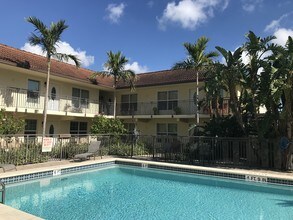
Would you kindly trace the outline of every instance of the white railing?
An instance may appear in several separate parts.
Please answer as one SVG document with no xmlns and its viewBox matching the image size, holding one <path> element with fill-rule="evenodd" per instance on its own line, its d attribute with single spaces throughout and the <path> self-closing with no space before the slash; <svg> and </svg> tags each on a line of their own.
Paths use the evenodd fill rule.
<svg viewBox="0 0 293 220">
<path fill-rule="evenodd" d="M 24 89 L 19 88 L 15 88 L 9 87 L 11 88 L 0 88 L 0 108 L 4 108 L 7 109 L 12 108 L 16 111 L 20 111 L 22 109 L 26 109 L 37 110 L 42 111 L 43 110 L 45 95 L 37 91 L 31 91 Z M 48 111 L 63 112 L 77 113 L 88 114 L 99 114 L 99 104 L 98 100 L 82 99 L 77 97 L 65 96 L 51 96 L 50 94 L 48 101 Z"/>
<path fill-rule="evenodd" d="M 196 106 L 194 100 L 188 99 L 190 100 L 180 100 L 168 102 L 166 101 L 155 101 L 147 102 L 125 103 L 117 103 L 117 115 L 174 115 L 192 115 L 196 114 Z M 229 99 L 224 99 L 222 106 L 219 106 L 218 109 L 219 114 L 224 115 L 228 115 L 230 112 L 229 103 Z M 199 110 L 199 114 L 213 114 L 216 110 L 211 107 L 205 106 L 200 106 Z"/>
</svg>

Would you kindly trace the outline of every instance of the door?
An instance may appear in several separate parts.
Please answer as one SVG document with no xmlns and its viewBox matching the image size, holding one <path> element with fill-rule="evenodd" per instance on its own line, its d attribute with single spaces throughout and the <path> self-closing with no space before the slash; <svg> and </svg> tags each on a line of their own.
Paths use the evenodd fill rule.
<svg viewBox="0 0 293 220">
<path fill-rule="evenodd" d="M 55 132 L 53 131 L 55 131 L 54 126 L 52 123 L 49 128 L 49 136 L 52 137 L 53 137 L 53 136 Z"/>
<path fill-rule="evenodd" d="M 56 85 L 51 85 L 50 88 L 49 93 L 48 110 L 50 110 L 59 111 L 59 102 L 58 87 L 57 89 Z"/>
</svg>

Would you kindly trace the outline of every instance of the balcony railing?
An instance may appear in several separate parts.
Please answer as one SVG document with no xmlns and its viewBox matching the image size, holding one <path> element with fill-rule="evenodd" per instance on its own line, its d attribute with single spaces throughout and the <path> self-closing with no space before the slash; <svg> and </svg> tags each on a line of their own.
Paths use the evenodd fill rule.
<svg viewBox="0 0 293 220">
<path fill-rule="evenodd" d="M 144 115 L 192 115 L 196 114 L 196 106 L 193 100 L 177 100 L 179 101 L 165 102 L 161 102 L 156 101 L 150 102 L 125 103 L 117 103 L 117 115 L 125 116 Z M 229 106 L 229 99 L 224 99 L 222 106 L 218 106 L 218 113 L 221 115 L 228 115 L 230 111 Z M 216 112 L 216 109 L 212 109 L 211 107 L 199 107 L 199 114 L 211 114 Z"/>
<path fill-rule="evenodd" d="M 25 89 L 17 88 L 0 88 L 0 108 L 4 108 L 9 111 L 12 107 L 14 111 L 22 111 L 27 110 L 25 111 L 31 110 L 38 111 L 42 112 L 44 104 L 45 95 L 37 91 L 30 91 Z M 99 114 L 99 104 L 98 100 L 93 100 L 80 98 L 76 97 L 66 96 L 60 96 L 53 94 L 48 97 L 48 112 L 49 114 L 54 112 L 58 114 L 58 112 L 67 113 L 97 114 Z"/>
</svg>

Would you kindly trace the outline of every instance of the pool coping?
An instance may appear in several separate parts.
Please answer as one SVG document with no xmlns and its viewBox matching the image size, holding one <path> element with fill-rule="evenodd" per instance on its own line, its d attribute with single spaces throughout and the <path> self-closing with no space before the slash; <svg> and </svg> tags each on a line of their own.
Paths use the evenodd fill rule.
<svg viewBox="0 0 293 220">
<path fill-rule="evenodd" d="M 280 185 L 293 186 L 293 173 L 265 173 L 260 171 L 239 169 L 223 168 L 205 167 L 192 165 L 176 164 L 160 162 L 121 158 L 106 158 L 108 159 L 93 160 L 55 166 L 34 168 L 26 170 L 22 170 L 5 173 L 0 173 L 0 180 L 6 184 L 10 184 L 50 177 L 68 174 L 91 169 L 107 167 L 115 164 L 147 168 L 151 168 L 172 171 L 209 176 L 221 177 L 224 178 L 237 179 L 246 181 L 275 184 Z M 18 219 L 20 218 L 26 220 L 36 220 L 43 219 L 13 208 L 6 205 L 0 204 L 0 216 L 5 219 Z"/>
<path fill-rule="evenodd" d="M 238 169 L 228 168 L 219 168 L 198 166 L 192 165 L 178 164 L 162 162 L 148 161 L 143 160 L 120 158 L 106 158 L 106 159 L 83 161 L 85 162 L 74 162 L 70 164 L 66 164 L 55 166 L 34 168 L 26 170 L 22 170 L 5 173 L 0 173 L 0 180 L 6 184 L 9 184 L 50 177 L 72 173 L 84 170 L 87 170 L 96 168 L 105 167 L 116 164 L 140 167 L 166 170 L 203 175 L 220 177 L 227 178 L 238 179 L 247 181 L 276 184 L 281 185 L 286 185 L 293 186 L 293 173 L 265 173 L 261 171 L 253 170 Z"/>
</svg>

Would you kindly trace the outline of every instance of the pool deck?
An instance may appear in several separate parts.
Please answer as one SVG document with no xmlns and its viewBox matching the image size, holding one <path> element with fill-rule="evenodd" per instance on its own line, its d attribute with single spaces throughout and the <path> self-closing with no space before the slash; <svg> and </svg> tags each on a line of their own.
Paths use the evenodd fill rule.
<svg viewBox="0 0 293 220">
<path fill-rule="evenodd" d="M 59 169 L 75 167 L 93 164 L 99 163 L 116 161 L 118 160 L 124 162 L 136 162 L 161 166 L 165 166 L 177 168 L 184 168 L 200 170 L 205 171 L 209 171 L 226 173 L 233 174 L 242 174 L 256 176 L 269 177 L 273 178 L 282 179 L 293 180 L 293 171 L 282 171 L 282 172 L 266 170 L 250 169 L 229 168 L 207 167 L 203 166 L 187 165 L 170 163 L 150 161 L 137 160 L 133 159 L 120 158 L 110 157 L 104 157 L 103 159 L 97 158 L 85 161 L 79 162 L 71 161 L 67 160 L 57 161 L 52 161 L 44 163 L 25 165 L 21 166 L 17 166 L 17 170 L 9 171 L 4 173 L 0 171 L 0 178 L 2 178 L 20 175 Z M 11 220 L 36 220 L 42 219 L 32 215 L 13 208 L 2 204 L 0 204 L 0 219 Z"/>
</svg>

